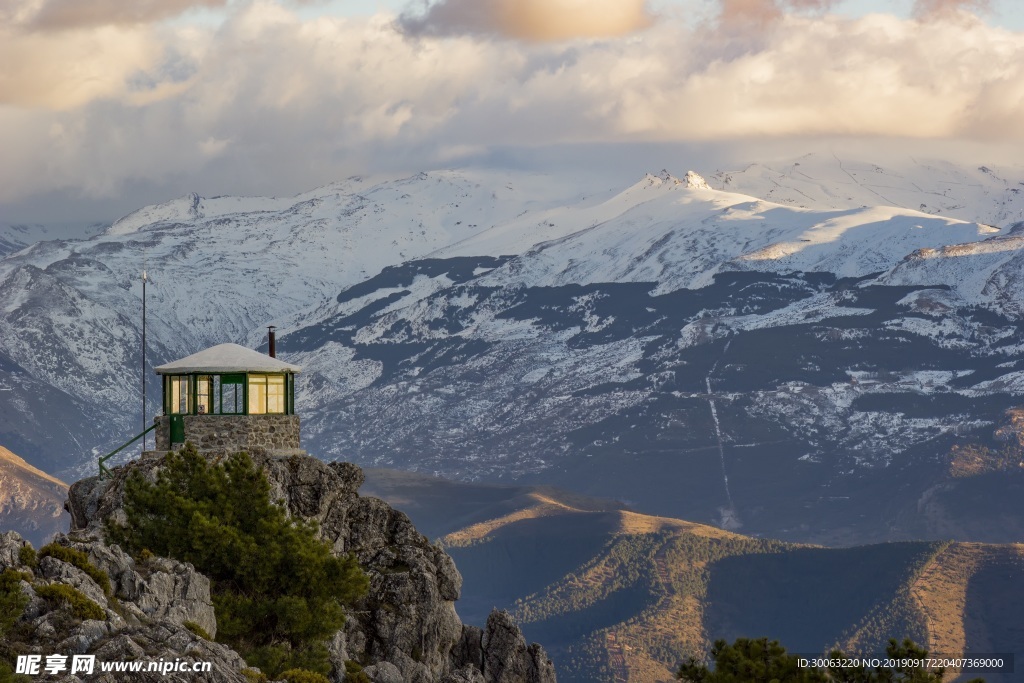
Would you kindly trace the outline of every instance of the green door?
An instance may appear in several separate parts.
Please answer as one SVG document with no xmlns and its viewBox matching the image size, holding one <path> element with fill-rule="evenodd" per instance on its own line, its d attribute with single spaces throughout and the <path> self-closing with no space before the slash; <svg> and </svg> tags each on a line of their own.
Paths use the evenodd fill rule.
<svg viewBox="0 0 1024 683">
<path fill-rule="evenodd" d="M 173 414 L 169 416 L 170 418 L 170 444 L 185 443 L 184 424 L 184 415 L 177 414 Z"/>
</svg>

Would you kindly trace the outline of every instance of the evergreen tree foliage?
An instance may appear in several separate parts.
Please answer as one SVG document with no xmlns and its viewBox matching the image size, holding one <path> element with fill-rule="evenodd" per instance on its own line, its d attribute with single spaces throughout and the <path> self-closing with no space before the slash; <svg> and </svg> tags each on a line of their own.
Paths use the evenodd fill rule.
<svg viewBox="0 0 1024 683">
<path fill-rule="evenodd" d="M 732 645 L 723 640 L 716 641 L 711 651 L 713 668 L 691 657 L 684 662 L 677 673 L 677 679 L 691 683 L 942 683 L 944 669 L 927 670 L 910 662 L 927 658 L 928 652 L 907 638 L 901 642 L 890 640 L 886 653 L 886 659 L 897 661 L 899 665 L 891 668 L 841 667 L 823 669 L 799 666 L 799 657 L 788 653 L 777 641 L 770 641 L 766 638 L 755 639 L 739 638 Z M 835 650 L 828 657 L 833 660 L 846 659 L 844 653 Z M 984 683 L 983 679 L 977 678 L 967 683 Z"/>
<path fill-rule="evenodd" d="M 366 592 L 369 582 L 353 556 L 335 558 L 326 543 L 317 539 L 315 524 L 289 518 L 283 508 L 270 499 L 270 482 L 245 453 L 232 455 L 220 464 L 209 464 L 190 443 L 181 451 L 169 455 L 154 484 L 136 474 L 126 482 L 124 504 L 128 525 L 107 524 L 111 540 L 141 557 L 150 553 L 189 562 L 210 578 L 218 625 L 217 640 L 229 644 L 249 661 L 272 676 L 286 670 L 300 668 L 326 674 L 331 670 L 324 642 L 344 625 L 344 608 Z"/>
<path fill-rule="evenodd" d="M 0 638 L 4 637 L 23 612 L 29 601 L 27 597 L 21 592 L 20 585 L 21 581 L 25 579 L 25 574 L 11 569 L 6 569 L 0 575 Z"/>
<path fill-rule="evenodd" d="M 281 673 L 280 678 L 287 683 L 330 683 L 330 681 L 323 675 L 302 669 L 292 669 Z"/>
<path fill-rule="evenodd" d="M 711 657 L 714 662 L 714 670 L 692 657 L 684 661 L 677 674 L 677 678 L 690 683 L 824 683 L 830 679 L 817 669 L 799 667 L 797 657 L 789 654 L 777 641 L 770 641 L 766 638 L 756 639 L 739 638 L 731 645 L 723 640 L 715 641 L 711 651 Z"/>
<path fill-rule="evenodd" d="M 38 557 L 34 548 L 30 545 L 24 545 L 19 550 L 18 556 L 21 563 L 29 568 L 34 570 L 38 564 Z"/>
</svg>

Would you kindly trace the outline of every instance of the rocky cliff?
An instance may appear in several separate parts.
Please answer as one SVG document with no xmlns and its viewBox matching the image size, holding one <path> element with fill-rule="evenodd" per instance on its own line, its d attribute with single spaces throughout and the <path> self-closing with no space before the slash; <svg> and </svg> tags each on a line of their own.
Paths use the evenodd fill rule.
<svg viewBox="0 0 1024 683">
<path fill-rule="evenodd" d="M 294 516 L 316 521 L 320 536 L 339 553 L 354 553 L 370 578 L 370 591 L 350 612 L 345 626 L 330 643 L 334 682 L 345 681 L 345 662 L 356 662 L 374 683 L 555 683 L 553 664 L 539 645 L 528 645 L 508 613 L 494 611 L 483 629 L 462 624 L 454 608 L 463 582 L 451 558 L 414 528 L 407 516 L 378 499 L 357 495 L 364 476 L 358 467 L 345 463 L 325 463 L 309 456 L 278 458 L 255 454 L 252 460 L 265 469 L 273 495 Z M 203 636 L 217 635 L 209 581 L 190 565 L 160 557 L 138 561 L 104 539 L 104 519 L 124 520 L 123 493 L 127 478 L 134 471 L 153 481 L 164 460 L 153 457 L 116 469 L 111 479 L 84 479 L 71 487 L 67 507 L 72 517 L 70 533 L 56 537 L 56 544 L 84 552 L 91 564 L 109 575 L 109 589 L 73 563 L 50 555 L 33 564 L 27 561 L 26 542 L 13 532 L 0 536 L 0 571 L 10 568 L 23 572 L 20 587 L 30 602 L 6 643 L 8 653 L 65 654 L 96 654 L 98 661 L 129 659 L 212 661 L 212 672 L 181 674 L 190 681 L 246 681 L 244 660 L 232 650 Z M 77 618 L 72 607 L 46 597 L 45 585 L 70 585 L 102 609 L 103 618 Z M 146 680 L 146 674 L 106 674 L 106 680 Z M 174 675 L 153 674 L 154 679 L 173 680 Z"/>
</svg>

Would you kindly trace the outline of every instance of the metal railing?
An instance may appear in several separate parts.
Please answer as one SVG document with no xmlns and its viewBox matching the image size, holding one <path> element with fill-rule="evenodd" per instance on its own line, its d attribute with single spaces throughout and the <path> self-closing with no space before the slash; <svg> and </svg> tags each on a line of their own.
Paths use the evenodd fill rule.
<svg viewBox="0 0 1024 683">
<path fill-rule="evenodd" d="M 103 464 L 112 457 L 121 451 L 134 443 L 156 428 L 158 424 L 155 424 L 150 427 L 113 451 L 99 458 L 98 457 L 99 473 L 100 478 L 106 475 L 110 476 L 110 470 Z"/>
</svg>

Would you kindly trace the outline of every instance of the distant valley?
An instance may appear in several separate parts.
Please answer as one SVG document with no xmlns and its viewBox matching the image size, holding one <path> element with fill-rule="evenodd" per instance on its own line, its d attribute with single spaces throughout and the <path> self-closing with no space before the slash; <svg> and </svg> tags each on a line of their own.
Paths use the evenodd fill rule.
<svg viewBox="0 0 1024 683">
<path fill-rule="evenodd" d="M 685 654 L 702 654 L 714 639 L 769 636 L 780 640 L 791 652 L 819 653 L 838 646 L 849 652 L 880 653 L 889 637 L 911 637 L 934 653 L 1013 652 L 1024 639 L 1024 626 L 1018 618 L 1024 606 L 1024 544 L 910 542 L 832 549 L 754 538 L 680 520 L 640 515 L 607 502 L 549 489 L 458 484 L 424 476 L 384 470 L 369 470 L 363 494 L 380 496 L 409 513 L 418 526 L 439 535 L 464 576 L 463 600 L 456 604 L 463 619 L 479 623 L 493 606 L 512 609 L 528 638 L 540 639 L 552 652 L 562 681 L 626 681 L 637 683 L 668 681 Z M 986 675 L 989 682 L 1020 680 L 1012 675 Z"/>
</svg>

